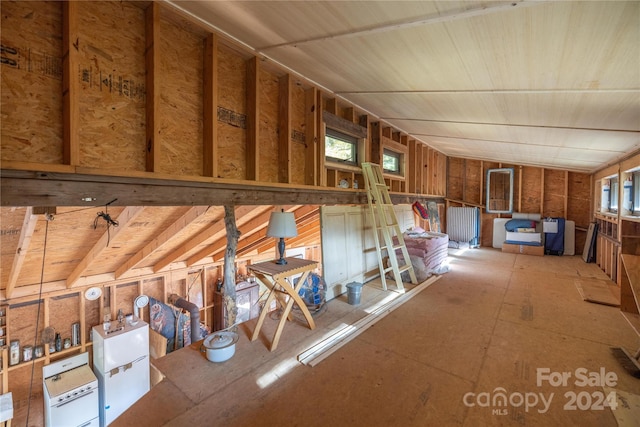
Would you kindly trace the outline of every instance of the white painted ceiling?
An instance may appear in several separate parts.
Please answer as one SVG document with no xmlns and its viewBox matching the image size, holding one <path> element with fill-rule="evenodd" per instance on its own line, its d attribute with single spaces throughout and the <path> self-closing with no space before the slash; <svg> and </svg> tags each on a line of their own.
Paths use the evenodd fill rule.
<svg viewBox="0 0 640 427">
<path fill-rule="evenodd" d="M 593 172 L 640 148 L 640 1 L 569 1 L 537 2 L 516 0 L 508 2 L 446 1 L 178 1 L 168 2 L 215 30 L 244 44 L 258 55 L 279 64 L 347 100 L 384 121 L 448 155 L 589 172 Z"/>
</svg>

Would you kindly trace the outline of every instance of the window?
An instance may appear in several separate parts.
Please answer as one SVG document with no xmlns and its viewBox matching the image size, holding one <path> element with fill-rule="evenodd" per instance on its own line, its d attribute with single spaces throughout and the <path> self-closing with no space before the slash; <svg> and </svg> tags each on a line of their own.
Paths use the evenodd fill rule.
<svg viewBox="0 0 640 427">
<path fill-rule="evenodd" d="M 342 133 L 332 129 L 327 128 L 325 136 L 325 156 L 327 160 L 337 162 L 353 165 L 358 165 L 357 150 L 357 138 Z"/>
<path fill-rule="evenodd" d="M 609 179 L 610 183 L 610 194 L 609 211 L 616 213 L 618 210 L 619 188 L 619 184 L 618 177 L 612 177 Z"/>
<path fill-rule="evenodd" d="M 401 154 L 384 148 L 383 153 L 383 160 L 382 164 L 384 172 L 388 173 L 397 174 L 401 174 Z"/>
</svg>

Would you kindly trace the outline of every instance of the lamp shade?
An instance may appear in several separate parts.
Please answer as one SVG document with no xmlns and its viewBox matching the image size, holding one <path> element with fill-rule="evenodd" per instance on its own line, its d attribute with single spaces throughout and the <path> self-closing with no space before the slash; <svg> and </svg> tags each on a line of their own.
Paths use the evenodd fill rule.
<svg viewBox="0 0 640 427">
<path fill-rule="evenodd" d="M 297 236 L 297 231 L 294 213 L 280 211 L 282 212 L 272 212 L 271 214 L 266 236 L 272 237 L 281 238 L 293 237 Z"/>
</svg>

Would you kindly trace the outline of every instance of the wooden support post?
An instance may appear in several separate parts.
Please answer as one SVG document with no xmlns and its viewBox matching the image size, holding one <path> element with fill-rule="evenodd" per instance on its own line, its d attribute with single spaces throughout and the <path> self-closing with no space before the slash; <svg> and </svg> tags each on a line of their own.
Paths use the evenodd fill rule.
<svg viewBox="0 0 640 427">
<path fill-rule="evenodd" d="M 146 172 L 154 172 L 158 171 L 160 143 L 159 138 L 159 125 L 156 120 L 156 115 L 158 114 L 160 95 L 158 79 L 155 78 L 155 74 L 159 68 L 160 59 L 159 57 L 160 7 L 157 2 L 151 2 L 145 10 L 145 36 L 146 92 Z"/>
<path fill-rule="evenodd" d="M 318 181 L 318 161 L 317 161 L 319 141 L 318 131 L 319 126 L 317 110 L 321 109 L 317 102 L 317 91 L 315 87 L 305 90 L 305 185 L 317 185 Z"/>
<path fill-rule="evenodd" d="M 316 119 L 318 126 L 318 130 L 317 134 L 318 142 L 317 160 L 318 164 L 317 168 L 318 178 L 317 185 L 325 187 L 327 186 L 327 176 L 325 168 L 325 138 L 326 128 L 323 117 L 323 92 L 317 89 L 316 97 L 317 95 L 316 106 Z"/>
<path fill-rule="evenodd" d="M 225 205 L 225 224 L 227 239 L 227 245 L 224 260 L 224 304 L 226 308 L 226 325 L 230 326 L 235 324 L 237 315 L 236 296 L 236 269 L 235 260 L 238 241 L 240 233 L 236 225 L 235 216 L 235 210 L 233 206 Z"/>
<path fill-rule="evenodd" d="M 214 34 L 208 34 L 205 43 L 204 53 L 203 100 L 203 175 L 210 177 L 218 177 L 217 150 L 217 130 L 218 126 L 217 115 L 218 58 L 217 54 L 218 48 L 218 35 Z"/>
<path fill-rule="evenodd" d="M 564 218 L 568 218 L 568 209 L 569 187 L 569 172 L 565 170 L 564 175 L 564 199 L 563 212 L 563 216 Z"/>
<path fill-rule="evenodd" d="M 411 193 L 416 193 L 417 185 L 419 181 L 417 174 L 417 170 L 419 170 L 417 160 L 417 148 L 418 144 L 416 140 L 412 139 L 413 140 L 408 141 L 409 150 L 408 155 L 408 159 L 405 160 L 408 161 L 408 172 L 407 176 L 408 182 L 408 191 Z"/>
<path fill-rule="evenodd" d="M 377 164 L 381 164 L 382 158 L 382 128 L 380 122 L 373 122 L 371 125 L 371 163 Z"/>
<path fill-rule="evenodd" d="M 78 70 L 79 33 L 78 14 L 78 2 L 74 1 L 66 1 L 62 3 L 63 11 L 63 120 L 63 160 L 65 164 L 74 166 L 80 164 L 80 153 L 78 133 L 79 127 L 79 107 L 78 103 L 79 91 L 79 83 L 77 74 Z"/>
<path fill-rule="evenodd" d="M 259 62 L 257 57 L 253 57 L 246 62 L 246 93 L 247 101 L 246 158 L 247 169 L 246 174 L 246 179 L 251 180 L 259 180 L 259 83 Z"/>
<path fill-rule="evenodd" d="M 545 184 L 545 169 L 541 167 L 541 173 L 540 194 L 540 205 L 539 209 L 541 216 L 544 216 L 544 198 L 545 190 L 544 192 Z"/>
<path fill-rule="evenodd" d="M 278 119 L 279 123 L 278 173 L 278 182 L 285 183 L 291 183 L 291 154 L 292 150 L 291 145 L 291 105 L 292 83 L 290 74 L 286 74 L 279 78 L 279 115 Z"/>
<path fill-rule="evenodd" d="M 523 173 L 523 167 L 519 165 L 519 172 L 518 183 L 519 181 L 518 189 L 519 187 L 518 194 L 518 212 L 522 212 L 522 193 Z"/>
</svg>

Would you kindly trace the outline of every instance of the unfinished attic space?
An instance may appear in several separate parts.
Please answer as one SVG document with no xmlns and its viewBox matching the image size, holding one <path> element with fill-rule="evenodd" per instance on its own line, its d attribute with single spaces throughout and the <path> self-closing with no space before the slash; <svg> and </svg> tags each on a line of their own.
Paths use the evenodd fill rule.
<svg viewBox="0 0 640 427">
<path fill-rule="evenodd" d="M 2 1 L 0 31 L 0 424 L 23 426 L 452 426 L 632 426 L 640 415 L 640 1 L 174 1 Z"/>
</svg>

